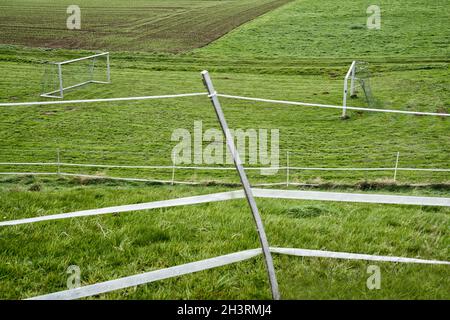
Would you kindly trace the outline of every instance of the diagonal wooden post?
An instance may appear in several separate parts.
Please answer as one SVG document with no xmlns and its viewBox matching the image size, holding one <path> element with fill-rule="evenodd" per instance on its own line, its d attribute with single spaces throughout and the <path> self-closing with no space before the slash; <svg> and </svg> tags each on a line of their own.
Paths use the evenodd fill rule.
<svg viewBox="0 0 450 320">
<path fill-rule="evenodd" d="M 234 141 L 223 113 L 222 108 L 208 71 L 203 71 L 202 74 L 204 84 L 208 91 L 210 99 L 212 103 L 219 122 L 225 137 L 228 148 L 233 158 L 234 163 L 240 177 L 241 182 L 255 222 L 259 237 L 265 262 L 271 288 L 273 300 L 279 300 L 280 296 L 272 256 L 270 252 L 269 245 L 262 220 L 247 177 L 237 150 L 235 146 Z"/>
</svg>

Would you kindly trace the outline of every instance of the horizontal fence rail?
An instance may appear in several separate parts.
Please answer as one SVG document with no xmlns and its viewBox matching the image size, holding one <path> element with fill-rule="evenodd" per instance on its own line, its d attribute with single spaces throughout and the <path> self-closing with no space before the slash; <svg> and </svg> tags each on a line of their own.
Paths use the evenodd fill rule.
<svg viewBox="0 0 450 320">
<path fill-rule="evenodd" d="M 92 103 L 112 102 L 129 101 L 140 101 L 144 100 L 165 99 L 201 96 L 207 96 L 207 93 L 185 93 L 183 94 L 162 95 L 154 96 L 126 97 L 118 98 L 109 98 L 95 99 L 73 100 L 53 101 L 31 102 L 7 103 L 0 103 L 0 107 L 30 106 L 53 105 L 73 104 Z"/>
<path fill-rule="evenodd" d="M 223 184 L 236 185 L 228 176 L 218 175 L 214 172 L 234 172 L 235 168 L 228 166 L 163 165 L 144 165 L 80 163 L 62 161 L 61 150 L 44 150 L 45 157 L 55 154 L 59 161 L 34 161 L 0 162 L 0 166 L 8 170 L 0 170 L 0 176 L 61 176 L 91 179 L 136 182 L 181 185 Z M 340 177 L 334 175 L 346 172 L 370 173 L 377 174 L 376 178 L 384 178 L 397 183 L 400 172 L 439 174 L 433 178 L 434 183 L 448 183 L 450 168 L 429 167 L 399 167 L 399 155 L 394 159 L 391 167 L 365 167 L 367 160 L 362 158 L 361 167 L 303 166 L 298 166 L 293 163 L 305 162 L 309 163 L 314 162 L 334 161 L 343 162 L 338 158 L 317 157 L 313 159 L 294 158 L 295 152 L 287 151 L 286 166 L 260 167 L 245 167 L 245 171 L 258 173 L 257 181 L 252 183 L 252 187 L 285 185 L 286 187 L 293 186 L 317 186 L 321 184 L 312 178 L 321 178 L 322 174 L 314 174 L 319 171 L 325 175 L 333 173 L 332 177 L 325 176 L 327 182 L 339 181 Z M 106 158 L 117 159 L 117 154 L 130 154 L 123 152 L 114 152 L 110 154 L 99 151 L 102 161 Z M 88 172 L 96 169 L 111 170 L 123 170 L 123 172 L 109 173 Z M 368 162 L 375 162 L 372 164 L 385 164 L 388 160 L 388 156 Z M 354 176 L 349 180 L 362 181 L 370 181 L 370 177 Z M 267 176 L 262 173 L 266 170 L 276 171 L 274 177 Z M 143 155 L 143 159 L 135 159 L 136 162 L 149 161 L 144 152 L 136 154 Z M 28 158 L 44 158 L 34 151 Z M 202 178 L 196 175 L 189 174 L 190 170 L 192 173 L 199 172 L 206 176 Z M 403 176 L 404 184 L 411 179 L 415 180 L 416 178 Z M 344 160 L 351 159 L 354 164 L 360 163 L 350 156 Z M 85 170 L 74 170 L 67 172 L 69 168 L 87 169 Z M 95 154 L 99 152 L 83 152 L 81 153 Z M 408 163 L 415 155 L 409 155 Z M 16 155 L 23 158 L 24 153 Z M 16 170 L 20 167 L 27 169 L 21 170 Z M 6 150 L 5 154 L 11 155 Z M 65 158 L 73 158 L 71 155 Z M 41 170 L 31 169 L 35 167 Z M 378 173 L 384 173 L 380 177 Z M 442 160 L 435 163 L 440 164 Z M 49 167 L 53 171 L 48 171 Z"/>
<path fill-rule="evenodd" d="M 437 206 L 450 207 L 450 198 L 434 197 L 401 196 L 397 195 L 371 194 L 325 192 L 307 191 L 298 191 L 251 188 L 256 198 L 301 200 L 326 201 L 363 203 L 384 204 L 410 205 L 429 206 Z M 218 193 L 182 198 L 145 203 L 119 206 L 73 212 L 69 213 L 56 214 L 8 221 L 1 221 L 0 226 L 12 226 L 46 221 L 57 220 L 79 217 L 95 216 L 116 213 L 121 213 L 154 209 L 174 207 L 240 199 L 246 198 L 242 190 Z"/>
<path fill-rule="evenodd" d="M 261 253 L 261 249 L 254 249 L 230 254 L 213 258 L 164 269 L 149 272 L 141 274 L 104 282 L 91 285 L 74 289 L 57 292 L 52 294 L 44 295 L 32 298 L 29 300 L 72 300 L 92 296 L 117 290 L 136 286 L 156 281 L 180 276 L 223 266 L 247 260 L 257 256 Z"/>
<path fill-rule="evenodd" d="M 185 166 L 175 166 L 171 165 L 163 166 L 129 165 L 89 164 L 74 163 L 60 162 L 62 163 L 54 162 L 0 162 L 0 166 L 55 166 L 99 168 L 103 168 L 134 169 L 169 169 L 194 170 L 223 171 L 236 170 L 232 167 L 219 167 Z M 444 168 L 403 168 L 401 167 L 397 168 L 393 167 L 375 168 L 358 168 L 336 167 L 311 167 L 279 166 L 277 167 L 245 167 L 245 170 L 297 170 L 320 171 L 396 171 L 418 171 L 441 172 L 450 172 L 450 169 Z"/>
<path fill-rule="evenodd" d="M 262 254 L 262 249 L 250 249 L 199 261 L 159 270 L 144 273 L 76 288 L 33 297 L 27 300 L 73 300 L 102 294 L 149 283 L 165 279 L 181 276 L 232 264 L 248 260 L 256 257 Z M 350 253 L 319 250 L 288 248 L 274 248 L 269 248 L 272 253 L 301 257 L 312 257 L 338 259 L 401 263 L 416 264 L 443 265 L 450 265 L 449 261 L 430 260 L 411 258 Z"/>
<path fill-rule="evenodd" d="M 244 193 L 240 190 L 236 191 L 211 194 L 182 198 L 138 204 L 111 207 L 99 209 L 86 210 L 68 213 L 51 215 L 8 221 L 0 222 L 0 226 L 10 226 L 23 224 L 27 224 L 45 221 L 66 219 L 71 218 L 103 215 L 105 214 L 120 213 L 153 209 L 165 208 L 213 202 L 244 198 Z"/>
<path fill-rule="evenodd" d="M 344 109 L 344 106 L 311 103 L 297 102 L 282 100 L 278 100 L 258 98 L 241 96 L 230 95 L 224 94 L 216 94 L 220 97 L 231 99 L 244 100 L 248 101 L 261 102 L 276 104 L 303 106 L 336 109 Z M 450 114 L 444 113 L 421 112 L 401 110 L 389 109 L 363 108 L 365 107 L 354 107 L 346 106 L 345 109 L 349 110 L 364 111 L 369 112 L 392 113 L 413 115 L 432 116 L 437 116 L 446 117 L 450 116 Z"/>
<path fill-rule="evenodd" d="M 254 258 L 262 253 L 261 248 L 233 253 L 226 255 L 136 275 L 36 297 L 33 299 L 76 299 L 96 295 L 151 282 L 218 267 Z M 325 201 L 382 204 L 450 207 L 450 198 L 401 196 L 396 195 L 343 193 L 329 192 L 297 191 L 250 188 L 254 196 L 260 198 L 317 201 Z M 389 109 L 382 109 L 355 107 L 257 98 L 205 92 L 150 96 L 94 99 L 54 101 L 5 103 L 0 103 L 0 107 L 36 106 L 93 103 L 151 100 L 201 96 L 214 97 L 277 104 L 323 108 L 372 112 L 427 116 L 449 117 L 450 114 Z M 117 213 L 133 212 L 157 209 L 240 199 L 244 199 L 245 195 L 243 189 L 234 191 L 128 205 L 118 206 L 42 216 L 0 222 L 0 226 L 4 227 L 80 217 L 94 216 Z M 269 252 L 304 257 L 314 257 L 406 263 L 439 264 L 450 265 L 449 261 L 425 260 L 419 259 L 316 250 L 287 248 L 275 248 L 271 247 Z M 93 175 L 80 175 L 72 173 L 64 173 L 60 171 L 60 167 L 84 167 L 101 168 L 136 169 L 236 170 L 228 167 L 164 166 L 134 166 L 99 164 L 87 164 L 56 161 L 58 162 L 1 162 L 2 166 L 58 166 L 58 172 L 48 173 L 54 175 L 69 175 L 101 178 Z M 372 168 L 336 168 L 304 167 L 289 165 L 276 167 L 260 168 L 249 167 L 245 170 L 277 169 L 289 171 L 300 170 L 323 171 L 396 171 L 426 171 L 449 172 L 450 169 L 440 168 L 404 168 L 398 167 L 398 156 L 396 167 Z M 145 179 L 135 179 L 135 181 L 149 181 Z M 128 179 L 126 178 L 112 178 L 116 179 Z M 14 172 L 2 173 L 13 174 Z"/>
<path fill-rule="evenodd" d="M 386 256 L 363 254 L 350 253 L 344 252 L 340 252 L 317 250 L 304 249 L 288 248 L 271 248 L 271 252 L 275 253 L 295 256 L 304 257 L 313 257 L 328 258 L 350 260 L 355 260 L 374 261 L 385 262 L 404 263 L 425 264 L 450 265 L 450 262 L 446 261 L 432 260 L 428 260 L 413 258 L 396 257 L 390 256 Z"/>
<path fill-rule="evenodd" d="M 254 189 L 255 196 L 260 198 L 281 199 L 306 200 L 325 201 L 350 202 L 361 203 L 386 204 L 409 205 L 432 206 L 441 206 L 450 207 L 450 198 L 432 197 L 401 196 L 397 195 L 373 194 L 349 193 L 326 192 L 306 191 L 278 190 L 266 189 Z"/>
<path fill-rule="evenodd" d="M 233 99 L 267 103 L 278 104 L 301 106 L 336 109 L 343 109 L 368 112 L 391 113 L 413 115 L 432 116 L 449 117 L 450 114 L 446 113 L 438 113 L 413 111 L 390 109 L 382 109 L 359 107 L 354 107 L 338 105 L 333 105 L 313 103 L 297 102 L 293 101 L 269 99 L 241 96 L 216 93 L 218 97 Z M 41 105 L 54 105 L 84 103 L 118 102 L 119 101 L 133 101 L 157 99 L 179 98 L 183 97 L 202 96 L 208 96 L 208 93 L 184 93 L 182 94 L 162 95 L 152 96 L 130 97 L 110 98 L 94 99 L 74 100 L 52 101 L 30 102 L 6 103 L 0 103 L 0 107 L 30 106 Z"/>
</svg>

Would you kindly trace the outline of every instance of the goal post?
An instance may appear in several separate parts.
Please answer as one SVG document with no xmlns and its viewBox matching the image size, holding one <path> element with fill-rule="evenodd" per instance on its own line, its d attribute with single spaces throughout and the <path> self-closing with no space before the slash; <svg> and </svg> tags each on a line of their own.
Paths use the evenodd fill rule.
<svg viewBox="0 0 450 320">
<path fill-rule="evenodd" d="M 67 90 L 72 89 L 92 83 L 103 84 L 107 84 L 111 83 L 110 66 L 110 56 L 108 52 L 88 56 L 60 62 L 50 62 L 46 64 L 42 82 L 42 90 L 41 97 L 52 98 L 64 98 L 64 92 Z"/>
<path fill-rule="evenodd" d="M 342 118 L 345 118 L 347 110 L 346 109 L 347 105 L 348 89 L 348 84 L 350 78 L 351 80 L 351 89 L 350 87 L 351 95 L 353 96 L 355 92 L 355 88 L 354 87 L 355 83 L 356 65 L 356 61 L 353 61 L 345 77 L 344 82 L 343 104 Z"/>
<path fill-rule="evenodd" d="M 346 119 L 347 115 L 347 100 L 350 92 L 350 97 L 353 98 L 357 96 L 357 88 L 360 87 L 364 93 L 367 103 L 369 107 L 373 106 L 374 100 L 372 94 L 370 82 L 371 75 L 370 77 L 369 65 L 367 62 L 359 61 L 353 61 L 344 79 L 343 99 L 343 103 L 342 118 Z M 348 87 L 350 81 L 350 88 Z"/>
</svg>

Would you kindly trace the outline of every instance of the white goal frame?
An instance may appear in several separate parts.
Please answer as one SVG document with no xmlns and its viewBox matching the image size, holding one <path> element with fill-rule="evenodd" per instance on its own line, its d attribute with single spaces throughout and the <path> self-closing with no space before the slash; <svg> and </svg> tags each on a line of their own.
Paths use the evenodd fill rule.
<svg viewBox="0 0 450 320">
<path fill-rule="evenodd" d="M 350 96 L 353 96 L 355 93 L 355 85 L 356 65 L 356 61 L 353 61 L 345 77 L 344 81 L 343 102 L 342 118 L 346 118 L 347 114 L 347 107 L 348 87 L 348 81 L 351 80 L 350 89 Z"/>
<path fill-rule="evenodd" d="M 107 84 L 111 84 L 110 67 L 110 57 L 109 52 L 106 52 L 84 57 L 65 61 L 59 62 L 49 62 L 49 64 L 56 65 L 58 72 L 59 89 L 49 92 L 43 93 L 39 96 L 47 98 L 53 98 L 64 99 L 64 91 L 78 87 L 83 86 L 90 83 Z M 62 66 L 68 64 L 74 63 L 85 60 L 93 59 L 98 57 L 102 57 L 106 55 L 106 75 L 107 81 L 101 81 L 92 79 L 90 80 L 66 87 L 64 87 L 63 80 Z"/>
</svg>

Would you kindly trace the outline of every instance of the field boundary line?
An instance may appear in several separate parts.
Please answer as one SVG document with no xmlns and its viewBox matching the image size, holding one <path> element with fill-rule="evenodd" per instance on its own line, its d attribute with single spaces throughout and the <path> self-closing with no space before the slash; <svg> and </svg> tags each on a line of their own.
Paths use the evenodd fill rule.
<svg viewBox="0 0 450 320">
<path fill-rule="evenodd" d="M 306 200 L 346 202 L 383 204 L 414 205 L 427 206 L 441 206 L 450 207 L 450 198 L 402 196 L 377 194 L 336 193 L 332 192 L 302 191 L 251 188 L 256 198 Z M 66 219 L 70 218 L 92 216 L 116 213 L 120 213 L 153 209 L 199 204 L 223 201 L 246 198 L 243 190 L 233 191 L 210 194 L 144 203 L 138 204 L 118 206 L 87 210 L 28 218 L 0 222 L 0 226 L 10 226 L 40 222 L 45 221 Z"/>
<path fill-rule="evenodd" d="M 383 262 L 406 263 L 422 264 L 443 265 L 450 265 L 450 261 L 428 260 L 414 258 L 410 258 L 389 256 L 372 255 L 366 254 L 360 254 L 343 252 L 339 252 L 319 250 L 304 249 L 288 248 L 281 248 L 271 247 L 271 252 L 280 254 L 304 257 L 333 258 L 332 259 L 356 260 L 375 261 Z"/>
<path fill-rule="evenodd" d="M 229 254 L 199 261 L 168 268 L 135 275 L 108 281 L 90 285 L 74 289 L 67 290 L 39 296 L 27 300 L 66 300 L 77 299 L 91 296 L 126 288 L 184 275 L 219 267 L 247 260 L 257 256 L 262 253 L 261 249 L 253 249 Z"/>
<path fill-rule="evenodd" d="M 282 100 L 278 100 L 258 98 L 241 96 L 230 95 L 224 94 L 217 94 L 217 96 L 225 98 L 232 99 L 251 101 L 278 104 L 292 105 L 325 108 L 340 109 L 344 109 L 344 106 L 311 103 L 297 102 Z M 392 113 L 406 114 L 413 115 L 436 116 L 450 117 L 450 114 L 444 113 L 421 112 L 400 110 L 390 109 L 379 109 L 373 108 L 353 107 L 347 106 L 346 109 L 351 110 L 371 112 Z"/>
<path fill-rule="evenodd" d="M 102 168 L 121 169 L 166 169 L 193 170 L 220 171 L 232 171 L 236 169 L 233 167 L 226 167 L 178 166 L 168 165 L 164 166 L 136 165 L 126 165 L 104 164 L 92 164 L 60 162 L 0 162 L 0 166 L 49 166 L 72 167 Z M 444 168 L 414 168 L 376 167 L 311 167 L 280 166 L 276 167 L 245 167 L 244 169 L 248 171 L 267 170 L 288 170 L 321 171 L 396 171 L 417 171 L 440 172 L 450 172 L 450 169 Z"/>
<path fill-rule="evenodd" d="M 19 176 L 24 175 L 58 175 L 58 173 L 54 172 L 0 172 L 0 175 L 15 175 Z"/>
<path fill-rule="evenodd" d="M 418 171 L 441 172 L 450 172 L 450 169 L 436 168 L 397 168 L 393 167 L 377 168 L 355 168 L 339 167 L 329 168 L 323 167 L 325 168 L 311 167 L 290 167 L 287 169 L 292 170 L 317 171 L 396 171 L 394 170 L 401 171 Z"/>
<path fill-rule="evenodd" d="M 7 103 L 0 103 L 0 107 L 30 106 L 39 105 L 52 105 L 69 104 L 94 103 L 109 102 L 132 101 L 136 101 L 158 99 L 165 99 L 186 97 L 203 96 L 207 96 L 207 93 L 185 93 L 181 94 L 162 95 L 154 96 L 147 96 L 133 97 L 111 98 L 92 99 L 76 100 L 49 101 L 35 102 L 29 102 Z"/>
<path fill-rule="evenodd" d="M 94 99 L 74 100 L 53 101 L 31 102 L 4 103 L 0 103 L 0 107 L 30 106 L 41 105 L 79 104 L 84 103 L 118 102 L 119 101 L 135 101 L 157 99 L 163 99 L 187 97 L 200 96 L 208 96 L 208 93 L 185 93 L 181 94 L 162 95 L 152 96 L 128 97 Z M 232 95 L 216 93 L 217 96 L 225 98 L 250 101 L 289 105 L 304 106 L 337 109 L 344 109 L 344 106 L 313 103 L 298 102 L 283 100 L 279 100 L 259 98 Z M 352 110 L 370 112 L 392 113 L 413 115 L 432 116 L 450 117 L 450 114 L 444 113 L 423 112 L 389 109 L 380 109 L 372 108 L 354 107 L 346 106 L 346 110 Z"/>
<path fill-rule="evenodd" d="M 431 206 L 441 206 L 450 207 L 450 198 L 432 197 L 403 196 L 397 195 L 373 194 L 351 193 L 324 192 L 318 191 L 297 191 L 287 190 L 265 189 L 261 189 L 253 188 L 255 196 L 260 198 L 281 199 L 306 200 L 329 201 L 366 203 L 385 204 L 410 205 Z"/>
<path fill-rule="evenodd" d="M 250 249 L 216 257 L 176 266 L 112 280 L 76 288 L 33 297 L 26 300 L 70 300 L 84 298 L 149 283 L 161 280 L 198 272 L 223 266 L 251 259 L 262 254 L 262 249 Z M 339 259 L 402 263 L 437 265 L 450 265 L 449 261 L 427 260 L 423 259 L 387 256 L 372 255 L 330 251 L 303 249 L 270 247 L 270 252 L 278 254 L 302 257 L 309 257 Z"/>
<path fill-rule="evenodd" d="M 181 206 L 197 204 L 216 202 L 237 199 L 241 199 L 245 197 L 242 189 L 237 191 L 234 191 L 210 194 L 173 199 L 169 200 L 155 201 L 146 203 L 108 207 L 97 209 L 85 210 L 67 213 L 54 214 L 50 215 L 0 222 L 0 226 L 9 226 L 34 223 L 38 222 L 54 220 L 58 220 L 79 217 L 95 216 L 116 213 L 120 213 L 153 209 L 165 208 Z"/>
</svg>

